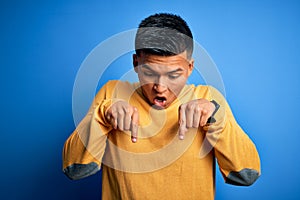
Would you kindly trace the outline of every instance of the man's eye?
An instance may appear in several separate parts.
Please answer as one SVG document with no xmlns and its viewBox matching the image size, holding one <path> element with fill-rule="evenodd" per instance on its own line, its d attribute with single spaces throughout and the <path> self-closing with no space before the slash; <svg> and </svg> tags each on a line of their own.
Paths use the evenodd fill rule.
<svg viewBox="0 0 300 200">
<path fill-rule="evenodd" d="M 168 75 L 170 79 L 176 79 L 180 77 L 180 75 L 178 74 L 174 74 L 176 75 Z"/>
<path fill-rule="evenodd" d="M 152 77 L 153 75 L 154 77 L 154 74 L 150 72 L 144 72 L 143 74 L 146 76 Z"/>
</svg>

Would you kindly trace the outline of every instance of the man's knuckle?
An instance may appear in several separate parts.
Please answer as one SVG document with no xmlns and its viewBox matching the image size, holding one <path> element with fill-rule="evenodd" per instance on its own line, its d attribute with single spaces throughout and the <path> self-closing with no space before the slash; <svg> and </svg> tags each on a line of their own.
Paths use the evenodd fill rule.
<svg viewBox="0 0 300 200">
<path fill-rule="evenodd" d="M 182 104 L 181 106 L 180 104 L 179 110 L 181 110 L 181 111 L 185 109 L 187 105 L 186 104 Z"/>
<path fill-rule="evenodd" d="M 118 115 L 123 116 L 124 115 L 124 111 L 119 109 L 117 112 Z"/>
<path fill-rule="evenodd" d="M 187 129 L 187 128 L 182 126 L 182 127 L 179 128 L 180 133 L 181 132 L 185 132 Z"/>
<path fill-rule="evenodd" d="M 179 120 L 179 124 L 183 124 L 187 121 L 183 118 L 182 118 Z"/>
<path fill-rule="evenodd" d="M 112 110 L 110 116 L 111 114 L 112 118 L 116 118 L 118 114 L 119 113 L 115 110 Z"/>
<path fill-rule="evenodd" d="M 194 110 L 194 105 L 193 104 L 189 104 L 188 106 L 187 104 L 186 110 L 190 112 L 190 111 Z"/>
<path fill-rule="evenodd" d="M 124 110 L 125 113 L 128 114 L 132 112 L 132 109 L 129 107 L 125 107 Z"/>
<path fill-rule="evenodd" d="M 136 129 L 138 126 L 138 124 L 133 122 L 131 125 L 131 127 L 132 129 Z"/>
</svg>

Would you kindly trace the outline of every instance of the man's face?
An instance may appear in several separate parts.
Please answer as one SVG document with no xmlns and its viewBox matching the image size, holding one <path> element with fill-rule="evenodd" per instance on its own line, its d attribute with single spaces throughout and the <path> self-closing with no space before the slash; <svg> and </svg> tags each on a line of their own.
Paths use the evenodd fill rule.
<svg viewBox="0 0 300 200">
<path fill-rule="evenodd" d="M 185 85 L 187 80 L 193 69 L 194 65 L 194 60 L 188 60 L 186 52 L 173 56 L 165 56 L 149 55 L 141 53 L 141 56 L 133 55 L 133 60 L 134 68 L 138 75 L 142 90 L 144 95 L 148 101 L 148 103 L 158 109 L 164 109 L 168 107 L 177 97 Z"/>
</svg>

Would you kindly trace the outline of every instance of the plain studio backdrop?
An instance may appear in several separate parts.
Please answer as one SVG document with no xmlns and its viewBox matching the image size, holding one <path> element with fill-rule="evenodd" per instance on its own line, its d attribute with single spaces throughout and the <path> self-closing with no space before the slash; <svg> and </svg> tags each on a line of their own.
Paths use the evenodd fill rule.
<svg viewBox="0 0 300 200">
<path fill-rule="evenodd" d="M 1 28 L 0 47 L 1 66 L 0 70 L 1 114 L 1 176 L 0 199 L 99 199 L 101 195 L 101 172 L 80 181 L 70 181 L 62 172 L 62 150 L 64 142 L 74 129 L 75 125 L 73 120 L 72 99 L 73 88 L 77 73 L 86 57 L 102 42 L 114 35 L 137 27 L 141 20 L 151 14 L 158 12 L 170 12 L 181 15 L 189 24 L 196 40 L 208 53 L 220 72 L 225 88 L 225 95 L 237 120 L 255 143 L 261 156 L 262 176 L 252 187 L 238 187 L 225 184 L 218 170 L 216 176 L 216 200 L 300 199 L 299 184 L 300 176 L 299 153 L 299 143 L 300 137 L 298 112 L 300 107 L 299 73 L 300 61 L 299 49 L 300 43 L 300 3 L 296 1 L 232 1 L 151 0 L 145 1 L 98 1 L 94 0 L 80 1 L 69 0 L 65 1 L 4 1 L 0 2 L 0 24 Z M 130 52 L 113 61 L 99 81 L 97 88 L 110 79 L 118 79 L 132 68 Z M 202 83 L 204 81 L 197 78 L 197 74 L 192 75 L 190 82 Z"/>
</svg>

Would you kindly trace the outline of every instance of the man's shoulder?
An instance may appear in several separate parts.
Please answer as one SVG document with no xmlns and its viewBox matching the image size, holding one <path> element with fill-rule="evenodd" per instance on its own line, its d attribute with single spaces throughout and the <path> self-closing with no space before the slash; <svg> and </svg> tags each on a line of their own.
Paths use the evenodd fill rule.
<svg viewBox="0 0 300 200">
<path fill-rule="evenodd" d="M 202 84 L 197 85 L 191 84 L 189 84 L 185 86 L 183 90 L 185 91 L 182 93 L 191 92 L 198 98 L 203 98 L 212 99 L 217 97 L 215 96 L 218 96 L 217 98 L 221 98 L 219 96 L 222 96 L 222 91 L 221 93 L 218 89 L 211 85 L 200 85 Z"/>
<path fill-rule="evenodd" d="M 102 87 L 105 87 L 110 89 L 113 88 L 122 88 L 124 87 L 128 89 L 136 87 L 136 83 L 131 83 L 127 81 L 115 80 L 110 80 L 106 82 Z"/>
<path fill-rule="evenodd" d="M 187 84 L 184 88 L 184 90 L 191 91 L 193 91 L 195 93 L 207 91 L 209 90 L 211 86 L 207 85 L 203 85 L 199 84 L 200 85 L 191 84 Z"/>
<path fill-rule="evenodd" d="M 131 96 L 134 92 L 136 88 L 137 86 L 138 88 L 138 84 L 134 83 L 131 83 L 127 81 L 114 80 L 110 80 L 104 84 L 99 91 L 98 94 L 104 94 L 105 96 L 105 98 L 127 98 Z"/>
</svg>

